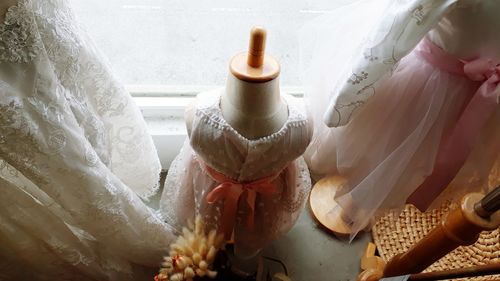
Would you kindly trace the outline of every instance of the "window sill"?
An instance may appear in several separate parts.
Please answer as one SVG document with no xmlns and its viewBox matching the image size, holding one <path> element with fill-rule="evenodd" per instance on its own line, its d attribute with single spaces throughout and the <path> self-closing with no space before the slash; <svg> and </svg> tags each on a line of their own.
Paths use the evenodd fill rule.
<svg viewBox="0 0 500 281">
<path fill-rule="evenodd" d="M 147 124 L 149 132 L 152 137 L 158 153 L 163 169 L 167 169 L 179 151 L 187 135 L 183 114 L 185 109 L 190 102 L 194 100 L 194 97 L 134 97 L 135 102 L 139 107 Z"/>
</svg>

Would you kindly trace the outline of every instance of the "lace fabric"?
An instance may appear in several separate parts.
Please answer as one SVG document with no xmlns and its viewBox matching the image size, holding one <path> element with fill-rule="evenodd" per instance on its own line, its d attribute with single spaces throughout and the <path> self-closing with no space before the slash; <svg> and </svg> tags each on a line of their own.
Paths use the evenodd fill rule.
<svg viewBox="0 0 500 281">
<path fill-rule="evenodd" d="M 138 109 L 119 81 L 112 74 L 105 60 L 76 21 L 65 1 L 20 0 L 9 8 L 0 27 L 0 190 L 0 269 L 0 280 L 135 280 L 145 266 L 156 266 L 161 257 L 163 247 L 173 238 L 171 228 L 140 200 L 154 193 L 158 182 L 160 166 L 154 146 Z"/>
<path fill-rule="evenodd" d="M 167 221 L 179 229 L 197 213 L 203 214 L 209 226 L 216 228 L 220 226 L 221 212 L 224 206 L 221 200 L 211 205 L 206 202 L 206 195 L 221 183 L 216 182 L 210 177 L 197 160 L 198 157 L 210 167 L 230 178 L 240 182 L 252 181 L 277 173 L 281 174 L 273 181 L 278 187 L 278 194 L 268 195 L 258 194 L 256 200 L 255 223 L 253 230 L 247 229 L 244 222 L 248 211 L 243 204 L 239 204 L 237 219 L 234 231 L 236 251 L 242 256 L 250 256 L 287 231 L 293 226 L 305 202 L 311 186 L 309 171 L 301 156 L 308 144 L 311 136 L 311 128 L 304 111 L 292 97 L 284 96 L 289 108 L 289 117 L 281 129 L 272 135 L 255 140 L 249 140 L 242 136 L 225 121 L 220 110 L 220 98 L 222 90 L 199 94 L 197 101 L 190 139 L 186 141 L 180 153 L 171 165 L 166 181 L 160 204 L 162 213 Z"/>
</svg>

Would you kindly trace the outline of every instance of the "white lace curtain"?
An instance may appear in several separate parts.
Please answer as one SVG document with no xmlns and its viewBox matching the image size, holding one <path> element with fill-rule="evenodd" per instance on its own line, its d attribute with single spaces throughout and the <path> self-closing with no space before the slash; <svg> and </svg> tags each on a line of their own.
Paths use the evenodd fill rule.
<svg viewBox="0 0 500 281">
<path fill-rule="evenodd" d="M 148 280 L 147 271 L 155 269 L 173 236 L 171 229 L 139 198 L 151 195 L 157 186 L 160 166 L 153 144 L 140 113 L 128 94 L 112 74 L 92 42 L 77 24 L 65 0 L 10 0 L 1 4 L 3 21 L 0 25 L 0 280 Z"/>
</svg>

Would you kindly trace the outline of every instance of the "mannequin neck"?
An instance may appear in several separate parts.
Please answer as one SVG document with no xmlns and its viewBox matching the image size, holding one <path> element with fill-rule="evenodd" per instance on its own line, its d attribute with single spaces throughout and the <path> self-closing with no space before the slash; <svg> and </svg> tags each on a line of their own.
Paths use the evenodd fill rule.
<svg viewBox="0 0 500 281">
<path fill-rule="evenodd" d="M 280 95 L 278 78 L 262 83 L 251 83 L 240 80 L 230 74 L 227 81 L 226 90 L 221 99 L 221 110 L 225 119 L 235 130 L 248 139 L 254 139 L 270 135 L 280 129 L 286 121 L 288 117 L 288 109 L 286 103 L 282 101 Z"/>
<path fill-rule="evenodd" d="M 282 104 L 280 96 L 280 91 L 278 78 L 262 83 L 253 83 L 240 80 L 230 73 L 226 85 L 226 92 L 223 97 L 227 106 L 231 106 L 233 110 L 238 112 L 241 115 L 253 119 L 263 119 L 272 118 L 280 109 Z"/>
</svg>

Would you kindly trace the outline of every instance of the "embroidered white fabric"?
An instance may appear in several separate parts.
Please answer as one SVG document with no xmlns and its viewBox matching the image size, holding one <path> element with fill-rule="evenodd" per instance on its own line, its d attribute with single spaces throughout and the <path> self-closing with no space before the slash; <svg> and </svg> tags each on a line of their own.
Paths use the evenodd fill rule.
<svg viewBox="0 0 500 281">
<path fill-rule="evenodd" d="M 253 181 L 277 173 L 281 174 L 274 181 L 280 192 L 272 195 L 257 194 L 255 220 L 255 228 L 251 230 L 246 228 L 244 222 L 246 211 L 244 201 L 240 201 L 234 235 L 236 250 L 240 256 L 250 256 L 273 240 L 285 233 L 292 227 L 303 207 L 310 190 L 311 184 L 308 168 L 301 156 L 309 143 L 312 131 L 304 110 L 292 96 L 283 95 L 288 107 L 289 117 L 281 129 L 272 135 L 254 140 L 249 140 L 242 136 L 224 120 L 220 107 L 220 98 L 222 90 L 211 91 L 198 96 L 195 108 L 189 109 L 195 111 L 190 139 L 186 141 L 180 153 L 174 161 L 169 170 L 161 200 L 161 211 L 167 222 L 180 228 L 197 213 L 203 214 L 209 226 L 216 228 L 221 214 L 222 202 L 211 204 L 206 203 L 206 195 L 221 183 L 216 182 L 206 173 L 197 160 L 198 157 L 210 167 L 230 178 L 240 182 Z"/>
<path fill-rule="evenodd" d="M 327 75 L 331 82 L 325 89 L 328 93 L 325 111 L 320 112 L 327 127 L 337 127 L 346 125 L 374 94 L 379 81 L 388 76 L 397 66 L 398 62 L 415 48 L 422 38 L 426 35 L 449 53 L 461 58 L 470 59 L 480 56 L 496 57 L 500 55 L 497 48 L 482 48 L 478 54 L 478 45 L 487 46 L 497 46 L 500 42 L 498 35 L 500 28 L 496 23 L 496 16 L 500 7 L 498 1 L 461 0 L 401 0 L 389 1 L 385 0 L 369 1 L 363 0 L 334 11 L 305 28 L 301 37 L 301 43 L 308 50 L 307 44 L 317 44 L 314 56 L 324 60 L 327 55 L 336 70 L 332 72 L 325 64 L 325 73 L 316 72 L 310 75 Z M 333 40 L 314 40 L 319 35 L 327 34 Z M 328 55 L 327 49 L 335 49 L 337 53 Z M 345 33 L 345 26 L 349 26 L 349 32 Z M 344 48 L 334 48 L 340 45 Z M 317 52 L 323 55 L 318 57 Z M 322 34 L 318 28 L 323 29 Z M 315 84 L 321 83 L 315 80 Z"/>
<path fill-rule="evenodd" d="M 141 201 L 140 196 L 145 198 L 154 193 L 158 182 L 160 166 L 155 149 L 139 110 L 121 84 L 113 75 L 97 49 L 78 24 L 64 0 L 20 0 L 8 9 L 0 26 L 0 280 L 138 280 L 147 266 L 157 267 L 166 245 L 173 239 L 171 228 L 163 222 Z"/>
</svg>

